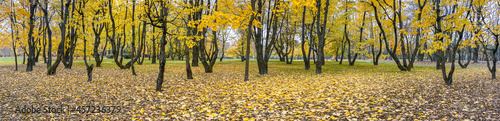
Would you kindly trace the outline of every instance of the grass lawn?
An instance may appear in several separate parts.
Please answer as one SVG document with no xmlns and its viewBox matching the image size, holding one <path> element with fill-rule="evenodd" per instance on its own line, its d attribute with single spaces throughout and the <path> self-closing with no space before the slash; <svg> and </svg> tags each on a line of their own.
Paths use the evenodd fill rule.
<svg viewBox="0 0 500 121">
<path fill-rule="evenodd" d="M 395 119 L 404 120 L 430 120 L 434 119 L 449 120 L 469 119 L 480 120 L 500 120 L 500 81 L 490 79 L 491 75 L 483 64 L 472 64 L 468 69 L 462 69 L 457 65 L 452 86 L 446 86 L 442 79 L 441 70 L 436 70 L 431 62 L 417 62 L 414 69 L 410 72 L 400 72 L 392 61 L 382 61 L 379 66 L 375 66 L 369 61 L 358 61 L 355 66 L 348 66 L 347 62 L 342 65 L 329 60 L 323 68 L 324 73 L 319 75 L 315 74 L 315 64 L 311 65 L 311 70 L 304 70 L 304 63 L 300 60 L 294 60 L 293 64 L 286 64 L 273 59 L 269 63 L 269 75 L 259 75 L 256 60 L 250 60 L 250 81 L 243 83 L 244 73 L 244 63 L 237 59 L 231 60 L 218 61 L 214 67 L 214 73 L 205 73 L 201 62 L 199 67 L 192 67 L 194 79 L 190 80 L 185 79 L 185 61 L 167 59 L 165 78 L 162 88 L 164 92 L 155 92 L 155 86 L 158 73 L 158 65 L 146 60 L 143 65 L 135 65 L 138 76 L 133 76 L 131 70 L 118 69 L 113 60 L 106 59 L 102 67 L 94 69 L 93 82 L 87 82 L 86 70 L 82 60 L 75 60 L 73 69 L 65 69 L 61 63 L 55 76 L 46 76 L 46 66 L 42 60 L 37 63 L 33 72 L 25 72 L 26 65 L 22 65 L 22 58 L 18 58 L 19 64 L 19 71 L 14 71 L 14 58 L 0 58 L 0 120 L 9 119 L 37 119 L 46 120 L 50 119 L 63 120 L 73 119 L 94 120 L 104 119 L 117 120 L 131 119 L 144 120 L 189 120 L 212 119 L 227 120 L 231 119 L 242 120 L 248 119 L 265 120 L 283 119 L 288 120 L 346 120 L 350 119 L 367 120 L 391 120 Z M 120 110 L 104 113 L 81 112 L 68 109 L 58 113 L 19 113 L 14 111 L 22 106 L 41 107 L 114 106 L 119 106 Z"/>
</svg>

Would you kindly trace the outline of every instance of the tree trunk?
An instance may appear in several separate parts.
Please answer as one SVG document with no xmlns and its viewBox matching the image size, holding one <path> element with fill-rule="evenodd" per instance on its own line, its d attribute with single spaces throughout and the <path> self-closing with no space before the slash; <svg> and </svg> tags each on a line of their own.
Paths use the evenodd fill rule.
<svg viewBox="0 0 500 121">
<path fill-rule="evenodd" d="M 247 41 L 246 54 L 245 58 L 246 56 L 245 69 L 245 73 L 244 82 L 249 81 L 249 64 L 250 48 L 250 43 L 252 32 L 253 22 L 255 17 L 253 12 L 252 14 L 249 21 L 247 31 L 247 39 L 246 37 Z M 256 0 L 251 0 L 252 11 L 256 10 L 255 9 L 255 4 Z"/>
<path fill-rule="evenodd" d="M 66 23 L 68 19 L 67 19 L 69 15 L 69 8 L 71 1 L 67 1 L 64 5 L 64 0 L 61 0 L 61 5 L 63 9 L 62 11 L 61 9 L 62 21 L 60 25 L 61 34 L 62 38 L 61 36 L 61 41 L 59 44 L 57 54 L 57 58 L 53 65 L 49 67 L 47 74 L 50 75 L 55 75 L 57 68 L 62 59 L 62 57 L 64 53 L 65 38 L 64 36 L 66 35 Z"/>
<path fill-rule="evenodd" d="M 496 69 L 497 57 L 496 57 L 499 45 L 499 36 L 500 35 L 496 34 L 490 30 L 490 32 L 494 37 L 495 41 L 493 46 L 495 47 L 489 50 L 493 51 L 491 52 L 491 56 L 493 57 L 489 57 L 487 52 L 488 48 L 487 47 L 488 43 L 482 43 L 484 49 L 483 53 L 485 57 L 485 59 L 487 63 L 488 70 L 490 71 L 492 75 L 492 79 L 496 79 Z M 491 58 L 492 62 L 492 64 L 491 65 L 489 61 L 490 59 Z"/>
<path fill-rule="evenodd" d="M 195 46 L 191 49 L 193 49 L 192 54 L 193 52 L 192 66 L 194 67 L 198 67 L 198 65 L 199 51 L 200 51 L 197 46 Z"/>
<path fill-rule="evenodd" d="M 36 43 L 33 37 L 34 21 L 35 17 L 34 19 L 35 10 L 37 5 L 37 2 L 30 0 L 29 3 L 29 19 L 28 23 L 30 28 L 29 27 L 28 40 L 28 46 L 29 48 L 28 59 L 26 71 L 28 72 L 33 71 L 33 67 L 35 63 L 35 55 Z"/>
<path fill-rule="evenodd" d="M 14 54 L 15 62 L 15 71 L 18 71 L 17 53 L 16 52 L 17 47 L 16 46 L 16 40 L 17 40 L 14 36 L 14 29 L 15 19 L 14 21 L 15 15 L 15 11 L 12 11 L 12 13 L 10 17 L 11 23 L 11 33 L 12 49 Z M 13 7 L 13 1 L 11 1 L 11 7 Z"/>
<path fill-rule="evenodd" d="M 324 11 L 326 12 L 324 12 L 323 27 L 322 28 L 320 23 L 321 13 L 321 0 L 318 0 L 317 5 L 317 10 L 318 8 L 317 15 L 318 20 L 316 21 L 317 23 L 318 41 L 318 50 L 317 48 L 318 61 L 316 65 L 316 74 L 320 74 L 322 73 L 322 69 L 321 67 L 325 64 L 324 53 L 323 48 L 324 50 L 325 42 L 326 27 L 328 11 L 329 4 L 329 0 L 326 0 Z"/>
<path fill-rule="evenodd" d="M 186 60 L 185 58 L 186 65 L 186 69 L 187 79 L 193 79 L 192 72 L 189 62 L 190 61 L 189 52 L 189 47 L 188 47 L 186 42 L 184 42 L 185 52 Z"/>
<path fill-rule="evenodd" d="M 479 55 L 479 46 L 477 42 L 475 42 L 476 48 L 472 49 L 474 50 L 473 53 L 473 63 L 478 63 Z"/>
<path fill-rule="evenodd" d="M 162 88 L 162 84 L 164 79 L 165 66 L 166 60 L 165 56 L 166 56 L 165 50 L 165 46 L 167 42 L 166 41 L 167 31 L 166 27 L 163 27 L 162 37 L 161 41 L 160 54 L 160 58 L 159 71 L 157 80 L 156 91 L 158 92 L 162 91 L 161 88 Z"/>
<path fill-rule="evenodd" d="M 305 34 L 306 30 L 305 25 L 306 7 L 305 5 L 303 8 L 302 25 L 302 33 L 301 38 L 302 36 L 301 41 L 302 39 L 301 43 L 301 47 L 302 51 L 303 59 L 305 66 L 305 70 L 309 70 L 310 68 L 310 61 L 308 57 L 306 57 L 310 54 L 310 50 L 308 55 L 307 53 L 306 55 L 305 46 L 306 41 L 305 38 Z"/>
<path fill-rule="evenodd" d="M 43 45 L 42 56 L 45 64 L 46 63 L 47 63 L 46 48 L 47 43 L 46 32 L 43 32 L 43 43 L 42 47 Z M 44 28 L 42 31 L 46 31 Z"/>
<path fill-rule="evenodd" d="M 25 55 L 26 57 L 26 52 L 24 50 L 23 55 L 23 64 L 25 64 L 26 59 Z"/>
<path fill-rule="evenodd" d="M 377 24 L 379 28 L 380 31 L 381 29 L 381 34 L 385 44 L 386 48 L 386 52 L 390 55 L 391 59 L 394 59 L 394 61 L 398 67 L 401 71 L 406 71 L 408 70 L 406 65 L 402 65 L 396 54 L 398 44 L 399 40 L 403 41 L 401 40 L 403 39 L 397 39 L 398 35 L 395 33 L 399 32 L 396 30 L 399 30 L 396 25 L 396 20 L 392 21 L 393 27 L 394 33 L 393 31 L 394 39 L 394 45 L 392 49 L 391 51 L 391 49 L 387 39 L 387 35 L 383 28 L 382 22 L 378 16 L 378 14 L 379 14 L 376 6 L 372 1 L 370 4 L 373 8 L 374 12 L 374 16 Z M 394 14 L 392 19 L 395 19 L 396 13 L 396 7 L 392 7 L 393 9 L 393 14 Z M 394 1 L 393 0 L 394 6 L 396 1 Z M 402 38 L 402 36 L 400 37 Z"/>
<path fill-rule="evenodd" d="M 378 66 L 379 62 L 379 59 L 381 55 L 382 51 L 382 40 L 380 37 L 379 42 L 379 50 L 377 54 L 375 54 L 374 47 L 372 44 L 372 48 L 373 62 L 375 66 Z"/>
<path fill-rule="evenodd" d="M 342 43 L 341 47 L 342 45 L 341 50 L 341 55 L 339 64 L 342 65 L 345 51 L 345 44 L 346 46 L 345 41 L 342 41 Z"/>
<path fill-rule="evenodd" d="M 222 48 L 221 49 L 222 53 L 220 58 L 220 62 L 222 62 L 223 59 L 225 55 L 224 56 L 225 52 L 225 42 L 226 44 L 225 40 L 226 42 L 226 37 L 227 35 L 224 36 L 223 34 L 222 43 Z"/>
<path fill-rule="evenodd" d="M 156 48 L 156 44 L 155 40 L 156 36 L 153 36 L 152 41 L 152 45 L 153 43 L 152 48 L 153 48 L 152 53 L 153 51 L 152 58 L 152 64 L 156 64 L 156 60 L 157 56 L 156 54 L 157 54 Z M 153 33 L 155 33 L 155 28 L 157 27 L 153 27 Z"/>
</svg>

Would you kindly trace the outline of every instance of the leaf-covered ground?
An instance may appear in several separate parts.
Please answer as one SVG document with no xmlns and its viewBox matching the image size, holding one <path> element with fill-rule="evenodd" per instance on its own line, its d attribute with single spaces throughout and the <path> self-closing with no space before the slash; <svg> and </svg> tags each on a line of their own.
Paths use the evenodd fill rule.
<svg viewBox="0 0 500 121">
<path fill-rule="evenodd" d="M 236 60 L 225 60 L 216 64 L 214 68 L 214 73 L 208 74 L 204 73 L 202 66 L 193 68 L 194 80 L 185 80 L 185 74 L 184 61 L 172 61 L 168 60 L 166 68 L 165 79 L 163 86 L 164 92 L 154 92 L 158 66 L 149 64 L 135 66 L 139 76 L 132 76 L 130 70 L 120 70 L 110 62 L 105 62 L 104 67 L 94 69 L 94 82 L 87 82 L 86 71 L 82 62 L 76 62 L 72 70 L 66 69 L 61 65 L 56 76 L 49 76 L 45 75 L 46 69 L 44 63 L 38 63 L 34 72 L 14 71 L 13 63 L 0 64 L 0 119 L 56 119 L 60 120 L 75 119 L 106 119 L 169 120 L 173 119 L 184 120 L 209 119 L 263 120 L 270 119 L 301 120 L 343 120 L 347 119 L 370 120 L 414 120 L 439 119 L 452 120 L 463 119 L 486 120 L 500 120 L 500 81 L 491 79 L 491 75 L 483 65 L 475 64 L 466 69 L 457 69 L 452 86 L 446 86 L 442 80 L 441 71 L 436 70 L 432 67 L 432 63 L 418 63 L 413 72 L 401 72 L 390 62 L 384 62 L 379 66 L 374 66 L 368 62 L 357 62 L 355 66 L 340 65 L 336 62 L 327 62 L 322 75 L 316 75 L 313 67 L 308 71 L 303 70 L 303 62 L 297 61 L 290 65 L 275 61 L 270 62 L 269 75 L 258 75 L 256 62 L 251 62 L 250 81 L 243 83 L 244 63 Z M 98 106 L 122 106 L 123 110 L 116 113 L 88 113 L 68 112 L 60 114 L 56 113 L 15 113 L 15 107 L 24 105 L 47 106 L 58 106 L 62 105 L 79 106 L 93 105 Z M 21 65 L 19 69 L 24 70 L 26 65 Z"/>
</svg>

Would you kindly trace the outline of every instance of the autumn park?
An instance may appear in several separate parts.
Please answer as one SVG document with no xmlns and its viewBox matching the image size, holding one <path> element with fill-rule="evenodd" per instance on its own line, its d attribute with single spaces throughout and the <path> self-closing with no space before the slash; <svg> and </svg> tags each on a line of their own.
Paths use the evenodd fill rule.
<svg viewBox="0 0 500 121">
<path fill-rule="evenodd" d="M 500 0 L 0 0 L 0 120 L 234 120 L 403 120 L 500 120 L 500 82 L 497 76 L 497 64 L 500 57 Z"/>
</svg>

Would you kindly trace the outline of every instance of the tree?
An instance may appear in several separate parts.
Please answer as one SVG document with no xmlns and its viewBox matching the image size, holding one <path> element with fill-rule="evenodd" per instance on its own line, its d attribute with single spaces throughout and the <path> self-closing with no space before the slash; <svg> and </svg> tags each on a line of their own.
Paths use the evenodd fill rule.
<svg viewBox="0 0 500 121">
<path fill-rule="evenodd" d="M 274 48 L 276 52 L 280 58 L 280 61 L 285 62 L 288 64 L 292 64 L 295 48 L 295 37 L 297 33 L 297 28 L 299 28 L 298 24 L 299 20 L 299 11 L 292 8 L 296 7 L 289 4 L 295 4 L 297 3 L 283 2 L 276 2 L 275 5 L 274 10 L 268 10 L 271 11 L 280 11 L 278 12 L 272 12 L 273 16 L 272 21 L 267 22 L 270 24 L 273 23 L 273 34 L 271 35 L 268 34 L 267 37 L 272 36 L 271 43 L 274 43 Z M 268 28 L 267 32 L 270 33 L 270 31 Z M 267 67 L 267 60 L 266 62 L 266 69 Z M 267 51 L 270 53 L 272 52 Z"/>
<path fill-rule="evenodd" d="M 318 48 L 317 53 L 318 61 L 316 65 L 316 74 L 320 74 L 322 73 L 322 69 L 321 67 L 325 64 L 324 55 L 325 38 L 326 32 L 326 25 L 328 17 L 328 12 L 329 8 L 330 0 L 326 0 L 324 10 L 323 21 L 322 23 L 320 22 L 321 18 L 321 10 L 322 0 L 317 0 L 316 7 L 318 11 L 316 16 L 317 18 L 316 25 L 318 40 Z"/>
<path fill-rule="evenodd" d="M 415 32 L 418 33 L 414 40 L 415 44 L 412 51 L 410 46 L 408 45 L 411 40 L 407 39 L 409 35 L 405 28 L 408 27 L 408 24 L 404 24 L 405 17 L 403 8 L 404 4 L 401 0 L 396 0 L 392 1 L 392 5 L 390 2 L 384 2 L 372 0 L 364 3 L 369 4 L 373 9 L 375 19 L 379 29 L 381 32 L 381 37 L 386 47 L 386 51 L 396 63 L 396 64 L 401 71 L 411 71 L 416 55 L 419 50 L 420 46 L 419 41 L 420 41 L 419 32 Z M 423 8 L 424 8 L 427 1 L 422 1 L 418 0 L 419 8 Z M 392 28 L 388 27 L 386 29 L 383 23 L 391 24 Z M 415 22 L 419 22 L 421 18 L 417 18 Z M 416 31 L 421 31 L 419 27 L 416 27 Z M 400 44 L 400 48 L 398 53 L 398 43 Z M 381 20 L 381 18 L 386 18 L 389 20 Z M 401 60 L 397 55 L 401 54 Z M 420 9 L 416 12 L 420 12 L 423 10 Z M 393 10 L 386 10 L 390 8 Z M 391 39 L 394 41 L 387 41 Z M 394 37 L 390 37 L 391 34 Z M 392 32 L 389 31 L 392 30 Z"/>
<path fill-rule="evenodd" d="M 45 32 L 47 36 L 48 42 L 47 57 L 48 55 L 47 62 L 47 68 L 50 68 L 52 63 L 52 31 L 50 25 L 50 21 L 48 16 L 49 12 L 49 10 L 48 3 L 49 5 L 49 0 L 44 0 L 45 6 L 40 5 L 39 7 L 44 14 L 45 26 Z M 45 48 L 45 45 L 44 46 Z M 16 62 L 17 64 L 17 61 Z"/>
<path fill-rule="evenodd" d="M 88 82 L 91 82 L 92 80 L 92 72 L 94 68 L 94 66 L 93 64 L 89 65 L 87 61 L 87 42 L 86 36 L 84 35 L 85 31 L 85 14 L 84 10 L 88 1 L 89 0 L 81 0 L 83 1 L 78 1 L 78 6 L 77 11 L 81 18 L 81 24 L 80 22 L 81 27 L 84 44 L 83 43 L 84 48 L 83 53 L 84 51 L 83 57 L 84 61 L 87 71 Z"/>
<path fill-rule="evenodd" d="M 29 0 L 29 4 L 28 2 L 29 8 L 29 12 L 28 23 L 29 27 L 28 38 L 28 44 L 29 50 L 28 55 L 28 59 L 26 71 L 33 71 L 33 67 L 35 64 L 35 53 L 36 45 L 37 41 L 36 41 L 34 36 L 33 36 L 35 17 L 35 11 L 38 4 L 38 1 L 36 0 Z"/>
<path fill-rule="evenodd" d="M 229 34 L 228 35 L 228 30 L 224 29 L 217 31 L 220 33 L 218 33 L 221 37 L 221 45 L 222 43 L 221 52 L 220 60 L 222 63 L 222 61 L 225 56 L 226 46 L 225 47 L 226 43 L 226 42 L 228 38 Z"/>
<path fill-rule="evenodd" d="M 53 65 L 49 67 L 48 71 L 48 75 L 55 75 L 58 66 L 62 60 L 63 55 L 65 50 L 64 51 L 66 39 L 65 34 L 66 36 L 66 24 L 68 20 L 69 13 L 69 9 L 72 2 L 72 0 L 67 0 L 65 4 L 64 0 L 61 0 L 61 9 L 59 13 L 59 14 L 61 17 L 61 21 L 59 24 L 60 29 L 61 33 L 61 40 L 58 46 L 57 53 L 57 58 Z M 50 42 L 49 45 L 50 46 L 51 46 Z"/>
<path fill-rule="evenodd" d="M 153 31 L 152 44 L 152 50 L 153 48 L 152 53 L 153 53 L 151 57 L 152 57 L 152 64 L 156 64 L 157 53 L 156 46 L 157 48 L 156 44 L 157 46 L 156 41 L 156 37 L 158 36 L 154 35 L 155 33 L 155 27 L 153 27 Z"/>
<path fill-rule="evenodd" d="M 441 70 L 442 74 L 444 80 L 447 85 L 452 85 L 453 79 L 453 74 L 455 70 L 455 58 L 458 48 L 461 44 L 465 44 L 462 42 L 463 36 L 463 32 L 467 24 L 466 22 L 470 14 L 470 10 L 466 10 L 464 6 L 458 6 L 458 1 L 449 1 L 433 0 L 433 5 L 434 5 L 432 13 L 435 16 L 428 20 L 433 23 L 434 34 L 429 36 L 434 40 L 431 47 L 428 51 L 430 51 L 437 55 L 436 57 L 437 63 Z M 446 63 L 449 55 L 450 56 L 451 68 L 447 74 L 446 67 Z M 452 37 L 457 33 L 458 33 L 458 37 L 454 38 Z M 464 1 L 460 1 L 464 3 L 469 3 Z"/>
<path fill-rule="evenodd" d="M 475 14 L 476 12 L 477 23 L 478 25 L 476 31 L 477 37 L 483 48 L 483 54 L 485 55 L 485 59 L 487 63 L 488 70 L 492 75 L 492 79 L 496 79 L 496 68 L 497 68 L 496 64 L 498 60 L 497 54 L 498 52 L 499 44 L 500 28 L 499 24 L 500 20 L 498 17 L 499 13 L 498 12 L 488 11 L 489 10 L 493 10 L 496 8 L 494 7 L 490 9 L 486 9 L 488 3 L 491 4 L 495 4 L 494 2 L 483 0 L 476 0 L 472 2 L 473 9 Z M 499 10 L 500 6 L 500 1 L 496 1 L 498 6 L 497 5 L 496 10 Z M 486 31 L 481 31 L 482 26 L 488 30 Z M 492 36 L 484 36 L 488 34 L 488 33 Z M 490 60 L 492 61 L 490 65 Z"/>
<path fill-rule="evenodd" d="M 196 57 L 197 55 L 204 67 L 206 73 L 213 73 L 213 67 L 216 61 L 218 53 L 217 32 L 217 21 L 216 16 L 214 13 L 218 12 L 218 1 L 216 0 L 213 3 L 209 0 L 206 6 L 203 0 L 194 0 L 194 3 L 192 0 L 190 3 L 193 7 L 195 12 L 192 15 L 192 19 L 189 25 L 195 25 L 193 26 L 189 26 L 191 31 L 191 36 L 197 37 L 201 38 L 197 42 L 198 46 L 193 49 L 193 67 L 197 62 Z M 208 49 L 206 46 L 206 40 L 208 39 L 207 34 L 209 27 L 212 34 L 212 42 L 210 42 L 210 46 Z M 205 9 L 201 9 L 200 6 L 205 6 Z M 203 16 L 207 16 L 204 19 Z M 210 23 L 206 22 L 209 21 Z M 205 13 L 205 15 L 202 14 Z"/>
<path fill-rule="evenodd" d="M 249 81 L 249 65 L 250 47 L 250 41 L 252 37 L 252 28 L 253 22 L 255 18 L 255 13 L 253 11 L 255 11 L 256 7 L 255 5 L 256 1 L 257 0 L 251 0 L 251 3 L 250 3 L 252 10 L 252 13 L 250 15 L 250 19 L 248 23 L 247 34 L 246 40 L 247 42 L 246 51 L 246 55 L 245 57 L 247 58 L 245 64 L 245 75 L 244 82 Z M 262 0 L 258 0 L 260 5 L 261 3 L 262 5 Z M 257 39 L 256 37 L 255 39 Z"/>
<path fill-rule="evenodd" d="M 108 43 L 107 41 L 103 42 L 105 43 L 104 48 L 101 54 L 100 55 L 99 47 L 101 43 L 101 35 L 104 29 L 105 25 L 105 24 L 102 20 L 102 18 L 104 18 L 106 13 L 105 10 L 105 3 L 104 2 L 88 1 L 92 4 L 98 6 L 96 10 L 93 6 L 92 13 L 94 13 L 89 15 L 92 16 L 92 20 L 91 25 L 92 23 L 92 29 L 94 36 L 94 42 L 93 55 L 96 63 L 96 67 L 101 67 L 105 54 L 104 54 Z"/>
<path fill-rule="evenodd" d="M 156 91 L 162 91 L 161 88 L 164 80 L 164 76 L 166 59 L 165 46 L 167 43 L 166 39 L 168 34 L 169 35 L 173 35 L 168 32 L 168 25 L 172 23 L 178 17 L 174 16 L 173 17 L 173 19 L 167 19 L 171 17 L 173 16 L 170 14 L 170 10 L 174 8 L 174 6 L 172 6 L 171 2 L 167 1 L 154 1 L 146 0 L 145 3 L 145 7 L 146 14 L 148 18 L 148 22 L 147 23 L 162 30 L 162 36 L 160 44 L 160 49 L 159 70 L 158 77 L 156 81 L 157 85 L 156 86 Z"/>
<path fill-rule="evenodd" d="M 10 29 L 11 39 L 10 44 L 14 55 L 15 61 L 15 71 L 19 70 L 18 69 L 17 54 L 16 50 L 17 50 L 16 44 L 19 40 L 19 31 L 17 28 L 17 24 L 16 7 L 13 0 L 10 0 L 10 4 L 5 1 L 2 2 L 2 7 L 5 8 L 4 11 L 11 11 L 4 13 L 8 15 L 6 15 L 10 21 Z M 7 7 L 7 4 L 9 4 L 9 7 Z"/>
<path fill-rule="evenodd" d="M 314 1 L 293 1 L 297 4 L 293 4 L 296 5 L 302 5 L 303 9 L 302 15 L 301 40 L 301 50 L 303 58 L 303 60 L 305 64 L 305 70 L 309 70 L 310 68 L 310 53 L 311 53 L 310 49 L 306 52 L 305 46 L 306 42 L 306 30 L 307 32 L 306 26 L 309 26 L 307 25 L 306 24 L 306 15 L 308 6 L 311 9 L 315 7 L 313 2 L 316 2 Z M 309 41 L 312 41 L 312 36 L 309 36 Z M 314 22 L 310 23 L 312 27 L 314 24 Z M 301 7 L 297 6 L 297 9 L 301 9 L 299 8 Z M 315 18 L 314 16 L 313 18 Z"/>
</svg>

